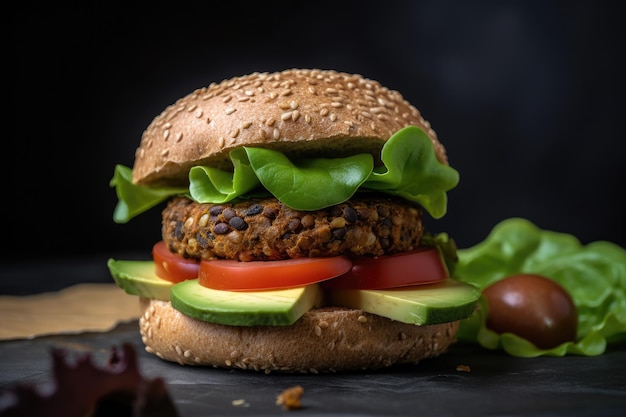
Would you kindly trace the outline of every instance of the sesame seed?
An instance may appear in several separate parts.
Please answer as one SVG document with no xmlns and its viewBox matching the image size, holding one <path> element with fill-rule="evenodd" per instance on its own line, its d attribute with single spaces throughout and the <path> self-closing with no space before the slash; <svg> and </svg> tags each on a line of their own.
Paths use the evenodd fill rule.
<svg viewBox="0 0 626 417">
<path fill-rule="evenodd" d="M 231 102 L 232 96 L 227 96 L 223 98 L 222 101 L 224 103 L 228 103 L 230 100 Z"/>
<path fill-rule="evenodd" d="M 289 109 L 291 108 L 289 103 L 283 102 L 278 104 L 279 108 L 283 110 Z"/>
<path fill-rule="evenodd" d="M 170 133 L 170 130 L 165 130 L 163 133 L 163 138 L 166 142 L 167 141 Z"/>
<path fill-rule="evenodd" d="M 286 112 L 281 115 L 281 119 L 284 121 L 289 119 L 292 118 L 292 112 Z"/>
<path fill-rule="evenodd" d="M 330 111 L 326 108 L 322 108 L 320 111 L 320 115 L 323 117 L 327 115 L 329 112 Z"/>
<path fill-rule="evenodd" d="M 229 115 L 235 112 L 237 110 L 234 108 L 227 108 L 225 111 L 226 115 Z"/>
<path fill-rule="evenodd" d="M 276 122 L 275 118 L 271 117 L 270 116 L 270 120 L 269 118 L 266 123 L 268 127 L 269 126 L 272 127 L 275 123 Z"/>
<path fill-rule="evenodd" d="M 337 120 L 337 118 L 336 114 L 332 113 L 331 113 L 329 117 L 332 122 L 333 120 L 333 122 Z"/>
<path fill-rule="evenodd" d="M 365 316 L 361 315 L 357 318 L 358 322 L 362 323 L 366 323 L 367 322 L 367 318 Z"/>
<path fill-rule="evenodd" d="M 273 130 L 273 138 L 276 139 L 276 140 L 280 138 L 280 131 L 276 128 L 274 129 Z"/>
<path fill-rule="evenodd" d="M 322 331 L 321 327 L 316 325 L 314 328 L 314 331 L 317 337 L 321 336 L 322 332 Z"/>
<path fill-rule="evenodd" d="M 219 143 L 220 148 L 223 148 L 225 144 L 225 140 L 223 136 L 222 138 L 221 135 L 218 140 L 218 145 Z"/>
<path fill-rule="evenodd" d="M 249 128 L 252 124 L 253 123 L 249 121 L 242 123 L 242 128 L 245 129 Z"/>
<path fill-rule="evenodd" d="M 176 142 L 180 142 L 182 140 L 183 136 L 182 132 L 180 132 L 176 134 L 175 142 L 176 140 Z"/>
<path fill-rule="evenodd" d="M 343 106 L 343 103 L 335 101 L 333 102 L 331 102 L 331 106 L 335 108 L 338 108 Z"/>
<path fill-rule="evenodd" d="M 292 113 L 292 119 L 293 121 L 297 121 L 300 115 L 300 112 L 298 110 L 294 110 Z"/>
</svg>

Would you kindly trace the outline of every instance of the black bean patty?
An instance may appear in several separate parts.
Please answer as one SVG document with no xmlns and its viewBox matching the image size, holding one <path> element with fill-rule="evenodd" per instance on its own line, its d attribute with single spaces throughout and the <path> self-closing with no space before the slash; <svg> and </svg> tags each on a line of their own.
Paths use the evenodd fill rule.
<svg viewBox="0 0 626 417">
<path fill-rule="evenodd" d="M 234 259 L 242 261 L 271 260 L 305 257 L 316 257 L 345 255 L 356 256 L 376 256 L 412 250 L 418 246 L 423 233 L 423 228 L 420 208 L 403 200 L 391 198 L 355 198 L 341 204 L 317 211 L 299 211 L 291 209 L 273 198 L 245 201 L 234 204 L 199 204 L 182 196 L 171 200 L 163 212 L 162 236 L 171 251 L 190 259 Z"/>
</svg>

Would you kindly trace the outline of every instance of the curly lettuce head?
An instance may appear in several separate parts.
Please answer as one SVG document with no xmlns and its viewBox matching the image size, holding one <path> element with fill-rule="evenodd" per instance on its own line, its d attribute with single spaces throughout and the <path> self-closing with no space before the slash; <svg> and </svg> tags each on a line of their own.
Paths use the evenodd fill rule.
<svg viewBox="0 0 626 417">
<path fill-rule="evenodd" d="M 555 280 L 569 292 L 577 308 L 579 316 L 576 341 L 564 343 L 551 349 L 540 349 L 527 340 L 510 333 L 498 334 L 486 328 L 486 304 L 483 298 L 475 314 L 462 322 L 458 337 L 460 341 L 477 342 L 487 349 L 502 349 L 511 355 L 520 357 L 580 355 L 594 356 L 604 353 L 608 343 L 626 340 L 626 249 L 610 242 L 598 241 L 583 246 L 575 236 L 563 233 L 542 230 L 526 219 L 512 218 L 497 224 L 484 241 L 470 248 L 458 249 L 459 262 L 455 271 L 455 278 L 484 289 L 492 283 L 509 276 L 521 273 L 539 274 Z"/>
</svg>

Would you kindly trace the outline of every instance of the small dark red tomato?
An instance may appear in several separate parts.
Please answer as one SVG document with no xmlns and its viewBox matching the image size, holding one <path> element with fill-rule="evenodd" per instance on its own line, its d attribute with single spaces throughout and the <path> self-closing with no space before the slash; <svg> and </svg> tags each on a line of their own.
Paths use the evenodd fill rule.
<svg viewBox="0 0 626 417">
<path fill-rule="evenodd" d="M 487 301 L 489 308 L 486 324 L 488 328 L 500 334 L 508 332 L 513 333 L 528 340 L 541 349 L 549 349 L 566 342 L 575 340 L 578 321 L 578 313 L 571 297 L 561 285 L 550 279 L 542 276 L 530 274 L 520 274 L 505 278 L 496 282 L 484 289 L 483 293 Z"/>
</svg>

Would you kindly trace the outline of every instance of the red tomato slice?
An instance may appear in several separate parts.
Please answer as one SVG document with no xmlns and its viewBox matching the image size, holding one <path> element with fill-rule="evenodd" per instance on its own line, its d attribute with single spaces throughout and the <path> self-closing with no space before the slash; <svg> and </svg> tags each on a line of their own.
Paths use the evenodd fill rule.
<svg viewBox="0 0 626 417">
<path fill-rule="evenodd" d="M 198 273 L 200 265 L 197 261 L 186 259 L 179 255 L 169 251 L 164 241 L 160 241 L 153 246 L 152 254 L 155 266 L 155 272 L 158 277 L 175 283 L 190 279 L 194 279 L 198 277 Z"/>
<path fill-rule="evenodd" d="M 219 290 L 238 291 L 255 291 L 298 287 L 315 283 L 333 278 L 343 274 L 351 269 L 353 263 L 346 257 L 341 256 L 337 257 L 317 258 L 302 258 L 273 261 L 260 261 L 242 262 L 231 260 L 219 260 L 201 261 L 198 277 L 200 284 L 206 287 Z"/>
<path fill-rule="evenodd" d="M 326 281 L 321 284 L 324 288 L 351 289 L 382 289 L 400 287 L 421 284 L 427 284 L 445 280 L 450 275 L 437 249 L 429 247 L 410 252 L 372 258 L 361 258 L 352 260 L 353 264 L 352 269 L 347 273 L 339 277 Z"/>
</svg>

